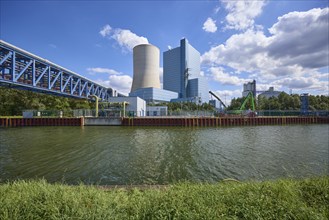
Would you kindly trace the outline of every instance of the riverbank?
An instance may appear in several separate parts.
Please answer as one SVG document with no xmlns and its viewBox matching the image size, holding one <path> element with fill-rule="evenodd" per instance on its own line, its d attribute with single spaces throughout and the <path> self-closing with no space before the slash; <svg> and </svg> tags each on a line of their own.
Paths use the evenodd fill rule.
<svg viewBox="0 0 329 220">
<path fill-rule="evenodd" d="M 0 185 L 0 219 L 234 219 L 238 218 L 245 219 L 329 219 L 329 176 L 298 180 L 280 180 L 260 182 L 247 182 L 223 181 L 216 184 L 181 183 L 159 188 L 155 187 L 145 188 L 112 188 L 105 190 L 96 186 L 88 186 L 84 185 L 72 186 L 61 184 L 50 184 L 43 180 L 35 181 L 20 181 Z"/>
</svg>

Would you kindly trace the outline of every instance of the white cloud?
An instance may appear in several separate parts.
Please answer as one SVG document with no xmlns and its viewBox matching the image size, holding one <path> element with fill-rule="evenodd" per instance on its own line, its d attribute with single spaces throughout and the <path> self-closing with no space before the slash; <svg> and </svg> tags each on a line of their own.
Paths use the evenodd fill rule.
<svg viewBox="0 0 329 220">
<path fill-rule="evenodd" d="M 296 77 L 292 78 L 287 77 L 287 78 L 282 79 L 272 82 L 275 84 L 281 85 L 286 87 L 289 88 L 308 88 L 312 86 L 315 82 L 315 80 L 311 78 L 300 77 Z"/>
<path fill-rule="evenodd" d="M 327 94 L 328 94 L 329 88 L 329 82 L 327 81 L 320 81 L 320 80 L 313 77 L 288 77 L 286 78 L 274 81 L 273 84 L 276 85 L 292 89 L 302 89 L 319 90 L 324 92 Z"/>
<path fill-rule="evenodd" d="M 226 27 L 227 29 L 244 30 L 249 29 L 247 28 L 253 27 L 254 23 L 254 19 L 262 13 L 262 10 L 265 5 L 265 1 L 260 0 L 256 1 L 228 1 L 224 0 L 226 1 L 222 1 L 223 4 L 228 12 L 228 13 L 225 19 L 227 23 Z"/>
<path fill-rule="evenodd" d="M 88 73 L 92 75 L 95 75 L 97 73 L 106 73 L 112 75 L 119 75 L 123 73 L 119 72 L 118 72 L 112 69 L 104 68 L 96 67 L 98 68 L 87 68 Z"/>
<path fill-rule="evenodd" d="M 329 41 L 328 43 L 329 33 L 328 21 L 329 15 L 329 8 L 323 9 L 313 9 L 306 12 L 295 12 L 289 13 L 279 18 L 277 23 L 273 25 L 270 29 L 271 36 L 266 36 L 262 30 L 249 29 L 243 33 L 233 35 L 222 44 L 213 47 L 202 55 L 202 64 L 207 65 L 213 68 L 219 66 L 229 67 L 240 72 L 247 73 L 249 78 L 255 78 L 265 84 L 270 84 L 276 80 L 275 86 L 286 88 L 305 88 L 317 90 L 328 91 L 328 84 L 324 74 L 317 74 L 320 78 L 316 80 L 312 79 L 312 73 L 317 73 L 317 69 L 329 66 Z M 228 83 L 231 81 L 219 79 L 234 77 L 224 71 L 220 72 L 220 69 L 212 73 L 215 78 L 223 83 Z M 239 79 L 232 78 L 231 82 L 238 83 Z"/>
<path fill-rule="evenodd" d="M 212 79 L 222 84 L 223 85 L 241 85 L 247 81 L 249 81 L 249 79 L 243 79 L 236 77 L 238 76 L 233 76 L 227 73 L 225 73 L 223 68 L 221 67 L 211 67 L 209 70 L 211 74 Z"/>
<path fill-rule="evenodd" d="M 281 59 L 284 65 L 292 65 L 296 64 L 308 68 L 317 68 L 325 66 L 328 66 L 329 48 L 329 43 L 328 39 L 329 35 L 328 29 L 329 13 L 329 8 L 320 9 L 318 8 L 303 12 L 291 12 L 283 16 L 278 18 L 278 22 L 268 29 L 273 36 L 269 38 L 270 43 L 268 49 L 269 55 L 277 59 Z"/>
<path fill-rule="evenodd" d="M 257 91 L 265 91 L 269 90 L 270 87 L 274 87 L 275 92 L 276 91 L 280 89 L 281 87 L 280 88 L 276 85 L 275 87 L 273 84 L 273 83 L 271 84 L 269 84 L 265 83 L 267 84 L 262 84 L 257 82 Z"/>
<path fill-rule="evenodd" d="M 128 75 L 110 75 L 107 80 L 97 80 L 95 81 L 102 85 L 104 85 L 103 86 L 112 88 L 122 94 L 127 95 L 130 91 L 132 83 L 132 78 Z"/>
<path fill-rule="evenodd" d="M 267 57 L 265 49 L 268 41 L 266 37 L 263 32 L 257 31 L 249 30 L 243 33 L 232 35 L 225 43 L 213 47 L 207 52 L 202 55 L 202 64 L 219 65 L 226 65 L 231 67 L 239 71 L 245 71 L 252 72 L 258 70 L 262 66 L 266 66 L 270 64 Z"/>
<path fill-rule="evenodd" d="M 100 30 L 99 34 L 104 37 L 108 36 L 110 33 L 112 29 L 110 25 L 106 24 L 108 25 L 106 25 Z"/>
<path fill-rule="evenodd" d="M 215 22 L 212 18 L 208 18 L 204 23 L 203 25 L 203 29 L 204 31 L 213 33 L 217 31 L 217 27 Z"/>
<path fill-rule="evenodd" d="M 117 41 L 119 45 L 131 51 L 136 45 L 143 44 L 148 44 L 148 39 L 144 37 L 140 36 L 138 36 L 134 33 L 133 33 L 129 30 L 116 29 L 114 32 L 114 34 L 112 36 L 113 39 Z"/>
<path fill-rule="evenodd" d="M 99 32 L 101 36 L 111 39 L 115 40 L 121 47 L 124 50 L 132 51 L 133 47 L 140 44 L 148 44 L 148 39 L 142 36 L 139 36 L 132 32 L 130 30 L 117 28 L 113 29 L 108 24 L 103 27 L 101 31 Z"/>
<path fill-rule="evenodd" d="M 132 77 L 121 72 L 119 72 L 115 70 L 107 68 L 96 67 L 94 68 L 87 68 L 88 73 L 92 75 L 94 75 L 98 74 L 98 75 L 102 74 L 102 76 L 107 75 L 108 75 L 106 79 L 100 79 L 94 80 L 98 83 L 106 87 L 108 87 L 118 91 L 118 92 L 127 96 L 130 91 L 132 83 Z"/>
</svg>

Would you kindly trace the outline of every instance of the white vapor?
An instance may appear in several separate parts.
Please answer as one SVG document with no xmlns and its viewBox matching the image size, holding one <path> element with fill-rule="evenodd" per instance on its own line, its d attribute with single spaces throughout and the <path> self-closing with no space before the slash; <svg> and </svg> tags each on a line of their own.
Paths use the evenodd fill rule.
<svg viewBox="0 0 329 220">
<path fill-rule="evenodd" d="M 109 25 L 108 24 L 103 27 L 99 33 L 102 37 L 106 37 L 106 38 L 115 40 L 120 46 L 121 48 L 125 50 L 132 51 L 133 47 L 140 44 L 147 44 L 149 43 L 147 38 L 142 36 L 139 36 L 127 29 L 114 28 L 114 29 Z"/>
</svg>

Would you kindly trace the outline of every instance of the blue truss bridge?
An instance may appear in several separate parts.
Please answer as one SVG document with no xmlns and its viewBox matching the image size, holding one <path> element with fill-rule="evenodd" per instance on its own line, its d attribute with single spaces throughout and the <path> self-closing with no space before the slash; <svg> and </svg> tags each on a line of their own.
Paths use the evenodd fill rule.
<svg viewBox="0 0 329 220">
<path fill-rule="evenodd" d="M 100 101 L 108 101 L 109 98 L 115 96 L 124 96 L 121 94 L 117 94 L 117 92 L 111 88 L 107 88 L 96 83 L 80 75 L 42 58 L 28 52 L 4 41 L 0 39 L 0 86 L 6 86 L 11 88 L 31 90 L 31 91 L 75 98 L 93 99 L 96 95 Z"/>
</svg>

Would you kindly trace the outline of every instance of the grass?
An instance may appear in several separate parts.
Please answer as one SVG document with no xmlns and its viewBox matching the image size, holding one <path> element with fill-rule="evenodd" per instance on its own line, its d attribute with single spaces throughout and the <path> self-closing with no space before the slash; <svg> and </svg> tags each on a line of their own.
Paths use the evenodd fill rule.
<svg viewBox="0 0 329 220">
<path fill-rule="evenodd" d="M 329 176 L 309 179 L 297 180 L 290 179 L 261 182 L 245 182 L 241 183 L 229 181 L 215 184 L 187 183 L 180 183 L 161 188 L 143 188 L 111 189 L 105 190 L 95 186 L 88 186 L 84 185 L 72 186 L 61 184 L 49 184 L 45 180 L 29 181 L 18 181 L 0 185 L 0 219 L 329 219 Z"/>
<path fill-rule="evenodd" d="M 23 116 L 0 116 L 0 118 L 9 118 L 7 119 L 14 118 L 23 118 Z"/>
</svg>

